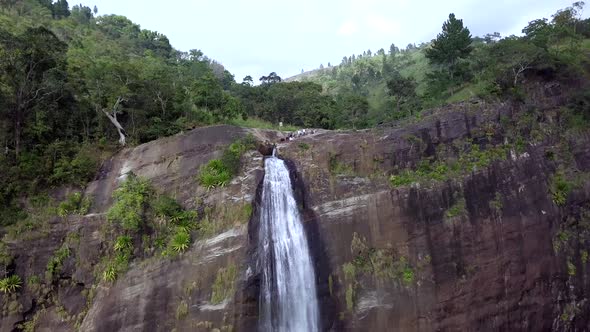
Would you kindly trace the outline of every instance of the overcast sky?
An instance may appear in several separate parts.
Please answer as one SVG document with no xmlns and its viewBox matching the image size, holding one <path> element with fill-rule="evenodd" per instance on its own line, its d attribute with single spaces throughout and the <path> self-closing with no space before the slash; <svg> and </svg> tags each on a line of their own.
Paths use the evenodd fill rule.
<svg viewBox="0 0 590 332">
<path fill-rule="evenodd" d="M 434 39 L 451 11 L 461 18 L 474 36 L 496 31 L 503 35 L 518 34 L 527 23 L 535 18 L 550 17 L 556 10 L 569 6 L 574 0 L 347 0 L 181 0 L 72 0 L 71 5 L 80 2 L 90 7 L 97 6 L 99 15 L 110 14 L 125 15 L 143 28 L 166 34 L 174 47 L 181 50 L 200 49 L 208 56 L 223 64 L 240 82 L 244 76 L 251 75 L 256 79 L 273 71 L 284 78 L 324 65 L 340 63 L 343 56 L 361 53 L 369 48 L 373 53 L 381 48 L 388 49 L 391 42 L 403 48 L 409 43 L 418 43 Z"/>
</svg>

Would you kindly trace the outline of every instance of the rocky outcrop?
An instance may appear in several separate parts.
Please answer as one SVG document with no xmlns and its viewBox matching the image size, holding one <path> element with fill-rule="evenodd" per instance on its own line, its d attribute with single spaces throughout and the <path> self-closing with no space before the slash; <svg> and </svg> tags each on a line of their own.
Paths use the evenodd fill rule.
<svg viewBox="0 0 590 332">
<path fill-rule="evenodd" d="M 567 223 L 589 226 L 587 210 L 590 206 L 590 181 L 580 173 L 588 170 L 589 140 L 584 137 L 564 143 L 548 136 L 538 142 L 528 142 L 522 152 L 510 147 L 499 160 L 477 167 L 459 177 L 436 180 L 436 172 L 432 172 L 433 180 L 392 187 L 389 174 L 403 174 L 402 170 L 421 168 L 420 163 L 451 157 L 445 148 L 466 140 L 482 147 L 507 142 L 509 134 L 497 125 L 499 119 L 516 120 L 522 111 L 508 105 L 464 104 L 436 111 L 419 122 L 398 127 L 356 132 L 328 132 L 300 139 L 295 143 L 279 145 L 280 155 L 290 160 L 305 180 L 306 204 L 314 212 L 309 220 L 318 220 L 320 241 L 324 244 L 332 271 L 329 277 L 318 280 L 323 289 L 331 289 L 339 311 L 327 328 L 359 331 L 506 330 L 585 330 L 589 323 L 588 310 L 587 245 L 572 238 L 581 236 L 576 231 L 567 233 Z M 564 149 L 574 157 L 570 166 L 581 177 L 577 186 L 559 206 L 552 195 L 555 171 L 565 166 L 551 154 Z M 575 243 L 572 251 L 558 250 L 559 241 Z M 315 268 L 321 271 L 326 264 L 318 261 Z M 543 114 L 552 107 L 546 106 L 536 114 Z"/>
<path fill-rule="evenodd" d="M 41 331 L 195 331 L 254 331 L 257 325 L 259 278 L 256 271 L 256 241 L 264 158 L 277 143 L 278 154 L 286 159 L 315 264 L 323 331 L 546 330 L 585 330 L 589 326 L 588 276 L 590 229 L 590 137 L 564 132 L 559 107 L 563 102 L 559 85 L 536 86 L 535 100 L 525 102 L 533 111 L 511 104 L 464 103 L 438 109 L 406 122 L 363 131 L 320 131 L 283 143 L 279 132 L 220 126 L 203 128 L 124 150 L 104 164 L 96 180 L 85 189 L 85 196 L 94 198 L 88 215 L 50 218 L 40 226 L 7 243 L 14 258 L 10 270 L 24 279 L 19 295 L 1 295 L 4 306 L 0 332 L 34 326 Z M 113 203 L 112 194 L 130 172 L 148 180 L 156 190 L 175 198 L 184 208 L 198 211 L 199 222 L 213 228 L 210 232 L 194 231 L 191 249 L 175 257 L 154 256 L 152 252 L 135 252 L 128 271 L 111 284 L 102 280 L 100 267 L 111 238 L 105 213 Z M 226 145 L 250 135 L 259 142 L 257 149 L 244 153 L 240 173 L 223 188 L 203 188 L 195 177 L 204 163 L 221 156 Z M 49 277 L 48 264 L 65 244 L 71 249 Z"/>
</svg>

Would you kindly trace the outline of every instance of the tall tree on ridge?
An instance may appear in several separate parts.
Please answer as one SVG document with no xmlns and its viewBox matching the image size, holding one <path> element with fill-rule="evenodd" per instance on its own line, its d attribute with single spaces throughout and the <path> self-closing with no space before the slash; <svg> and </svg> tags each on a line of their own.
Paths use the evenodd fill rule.
<svg viewBox="0 0 590 332">
<path fill-rule="evenodd" d="M 431 62 L 431 63 L 443 66 L 449 69 L 452 75 L 459 60 L 465 58 L 471 53 L 472 49 L 471 45 L 472 39 L 469 29 L 463 26 L 463 20 L 457 19 L 453 13 L 451 13 L 448 20 L 442 24 L 442 31 L 433 42 L 431 48 L 426 50 L 426 56 Z"/>
</svg>

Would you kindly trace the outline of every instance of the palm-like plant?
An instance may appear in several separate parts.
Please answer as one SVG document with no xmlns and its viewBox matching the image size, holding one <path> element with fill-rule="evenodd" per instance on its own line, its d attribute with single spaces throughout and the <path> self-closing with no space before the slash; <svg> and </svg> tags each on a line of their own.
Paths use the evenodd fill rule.
<svg viewBox="0 0 590 332">
<path fill-rule="evenodd" d="M 130 236 L 124 235 L 123 236 L 119 236 L 116 241 L 114 246 L 114 250 L 120 252 L 128 251 L 132 251 L 133 247 L 132 239 Z"/>
<path fill-rule="evenodd" d="M 12 275 L 10 276 L 5 278 L 1 280 L 0 281 L 0 291 L 4 292 L 5 293 L 12 293 L 16 291 L 17 289 L 21 287 L 22 283 L 22 282 L 21 278 L 17 275 Z"/>
<path fill-rule="evenodd" d="M 182 252 L 186 251 L 189 247 L 191 238 L 189 233 L 183 229 L 181 227 L 174 236 L 171 241 L 171 248 L 176 252 Z"/>
<path fill-rule="evenodd" d="M 117 271 L 115 267 L 111 265 L 112 266 L 108 266 L 103 273 L 103 279 L 108 282 L 112 282 L 116 280 L 117 278 Z"/>
</svg>

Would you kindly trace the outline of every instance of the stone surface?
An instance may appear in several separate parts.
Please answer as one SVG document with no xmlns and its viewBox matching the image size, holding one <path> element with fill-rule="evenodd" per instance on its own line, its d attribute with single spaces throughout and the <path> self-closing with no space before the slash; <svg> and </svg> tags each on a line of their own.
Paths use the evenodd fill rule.
<svg viewBox="0 0 590 332">
<path fill-rule="evenodd" d="M 525 152 L 512 150 L 506 160 L 497 161 L 454 180 L 393 188 L 388 177 L 436 155 L 441 148 L 469 139 L 475 144 L 504 143 L 501 121 L 524 111 L 511 104 L 477 102 L 452 105 L 425 114 L 421 119 L 370 130 L 354 131 L 320 131 L 294 140 L 281 142 L 282 134 L 273 131 L 220 126 L 202 128 L 124 150 L 104 164 L 96 180 L 86 188 L 86 195 L 95 198 L 88 216 L 51 219 L 44 229 L 28 234 L 27 239 L 8 243 L 15 256 L 14 272 L 23 277 L 44 276 L 48 260 L 70 234 L 77 234 L 79 240 L 50 289 L 36 290 L 25 282 L 17 300 L 22 307 L 21 313 L 2 316 L 0 331 L 12 331 L 18 323 L 35 319 L 39 331 L 74 331 L 77 316 L 81 331 L 256 331 L 259 279 L 256 270 L 256 242 L 264 155 L 275 142 L 280 156 L 286 159 L 310 244 L 316 271 L 323 329 L 327 331 L 494 331 L 587 330 L 590 323 L 588 264 L 579 254 L 554 250 L 554 240 L 565 224 L 576 224 L 590 204 L 590 185 L 586 177 L 571 193 L 562 207 L 555 204 L 551 196 L 551 179 L 559 165 L 547 155 L 562 143 L 550 139 L 539 143 L 527 142 Z M 113 191 L 129 171 L 148 179 L 157 190 L 173 196 L 187 209 L 216 208 L 252 203 L 253 213 L 248 223 L 237 221 L 216 234 L 196 238 L 190 250 L 176 258 L 140 257 L 132 261 L 128 272 L 112 284 L 103 282 L 95 269 L 107 248 L 104 226 Z M 249 151 L 242 157 L 242 171 L 226 187 L 207 190 L 199 185 L 196 176 L 204 163 L 220 156 L 225 146 L 250 134 L 262 143 L 260 151 Z M 399 275 L 376 276 L 360 270 L 352 282 L 343 267 L 357 258 L 358 241 L 371 250 L 390 253 L 398 264 L 403 257 L 412 275 L 409 283 Z M 543 111 L 543 122 L 559 121 L 562 85 L 540 84 L 527 103 Z M 583 134 L 567 143 L 571 159 L 580 173 L 590 171 L 590 139 Z M 212 303 L 213 286 L 220 271 L 234 266 L 236 270 L 233 293 L 220 302 Z M 448 217 L 448 210 L 457 204 L 462 196 L 466 206 L 460 215 Z M 45 294 L 45 311 L 34 299 L 38 292 Z M 578 248 L 589 249 L 581 239 L 576 239 Z M 568 261 L 574 265 L 577 272 L 572 274 Z"/>
</svg>

